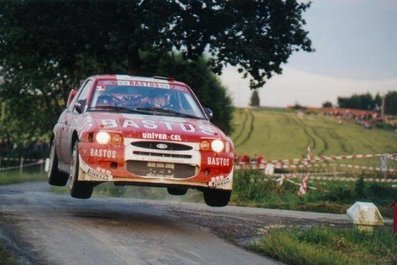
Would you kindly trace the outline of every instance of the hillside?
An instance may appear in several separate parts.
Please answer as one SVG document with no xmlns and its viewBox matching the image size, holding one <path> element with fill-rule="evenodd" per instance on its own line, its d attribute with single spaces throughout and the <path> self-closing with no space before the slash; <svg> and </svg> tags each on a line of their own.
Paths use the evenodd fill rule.
<svg viewBox="0 0 397 265">
<path fill-rule="evenodd" d="M 397 152 L 397 133 L 376 128 L 372 129 L 366 129 L 350 120 L 345 120 L 340 125 L 334 116 L 325 116 L 318 114 L 307 115 L 296 111 L 284 109 L 261 109 L 235 109 L 234 116 L 234 131 L 232 137 L 238 154 L 246 154 L 251 156 L 257 154 L 263 154 L 267 160 L 301 158 L 307 154 L 307 147 L 310 143 L 313 155 L 340 155 L 361 154 L 384 153 L 393 153 Z"/>
</svg>

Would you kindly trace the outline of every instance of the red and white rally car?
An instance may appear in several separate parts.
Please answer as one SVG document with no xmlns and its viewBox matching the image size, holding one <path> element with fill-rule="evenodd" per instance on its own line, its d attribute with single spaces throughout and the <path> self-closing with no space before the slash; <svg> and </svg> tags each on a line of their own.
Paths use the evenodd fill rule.
<svg viewBox="0 0 397 265">
<path fill-rule="evenodd" d="M 166 187 L 171 195 L 184 195 L 189 187 L 203 191 L 205 202 L 211 206 L 225 206 L 229 201 L 232 189 L 234 160 L 234 149 L 231 139 L 209 121 L 212 115 L 211 110 L 202 107 L 188 85 L 171 79 L 156 77 L 151 78 L 122 75 L 98 75 L 87 78 L 78 91 L 72 90 L 68 99 L 67 107 L 63 112 L 53 130 L 48 171 L 49 184 L 63 187 L 70 178 L 70 195 L 76 198 L 90 198 L 95 185 L 106 182 L 112 182 L 116 185 L 137 185 Z"/>
</svg>

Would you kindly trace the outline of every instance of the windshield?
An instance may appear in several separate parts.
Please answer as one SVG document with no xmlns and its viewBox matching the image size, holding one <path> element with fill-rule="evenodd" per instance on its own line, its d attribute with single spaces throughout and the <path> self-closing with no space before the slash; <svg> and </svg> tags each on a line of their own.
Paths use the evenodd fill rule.
<svg viewBox="0 0 397 265">
<path fill-rule="evenodd" d="M 145 114 L 172 116 L 180 116 L 194 118 L 204 119 L 205 117 L 195 98 L 187 87 L 175 86 L 166 83 L 131 81 L 101 80 L 97 82 L 90 106 L 90 110 L 111 110 L 123 112 L 134 112 Z"/>
</svg>

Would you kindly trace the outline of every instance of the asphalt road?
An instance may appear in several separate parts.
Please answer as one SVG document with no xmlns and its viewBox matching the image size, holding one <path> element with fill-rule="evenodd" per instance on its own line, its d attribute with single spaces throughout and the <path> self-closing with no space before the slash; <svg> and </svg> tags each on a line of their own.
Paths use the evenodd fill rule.
<svg viewBox="0 0 397 265">
<path fill-rule="evenodd" d="M 337 215 L 238 207 L 213 208 L 200 204 L 113 198 L 92 198 L 88 200 L 73 199 L 69 195 L 52 193 L 46 183 L 26 183 L 0 187 L 0 240 L 18 256 L 21 264 L 48 265 L 79 264 L 84 265 L 153 264 L 281 264 L 274 260 L 245 250 L 242 246 L 259 236 L 270 227 L 296 225 L 304 226 L 318 223 L 335 226 L 346 226 L 350 223 L 345 215 Z"/>
</svg>

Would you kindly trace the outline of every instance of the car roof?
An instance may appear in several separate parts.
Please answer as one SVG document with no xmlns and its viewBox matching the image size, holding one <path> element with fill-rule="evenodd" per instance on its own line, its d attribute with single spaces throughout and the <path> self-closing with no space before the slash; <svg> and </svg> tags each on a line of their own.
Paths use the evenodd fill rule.
<svg viewBox="0 0 397 265">
<path fill-rule="evenodd" d="M 145 81 L 149 82 L 166 83 L 170 84 L 186 86 L 188 87 L 188 85 L 182 82 L 176 80 L 172 78 L 158 76 L 148 77 L 141 76 L 123 75 L 113 74 L 115 75 L 106 74 L 102 74 L 104 75 L 95 75 L 88 78 L 92 78 L 94 79 L 117 80 L 128 80 Z"/>
</svg>

